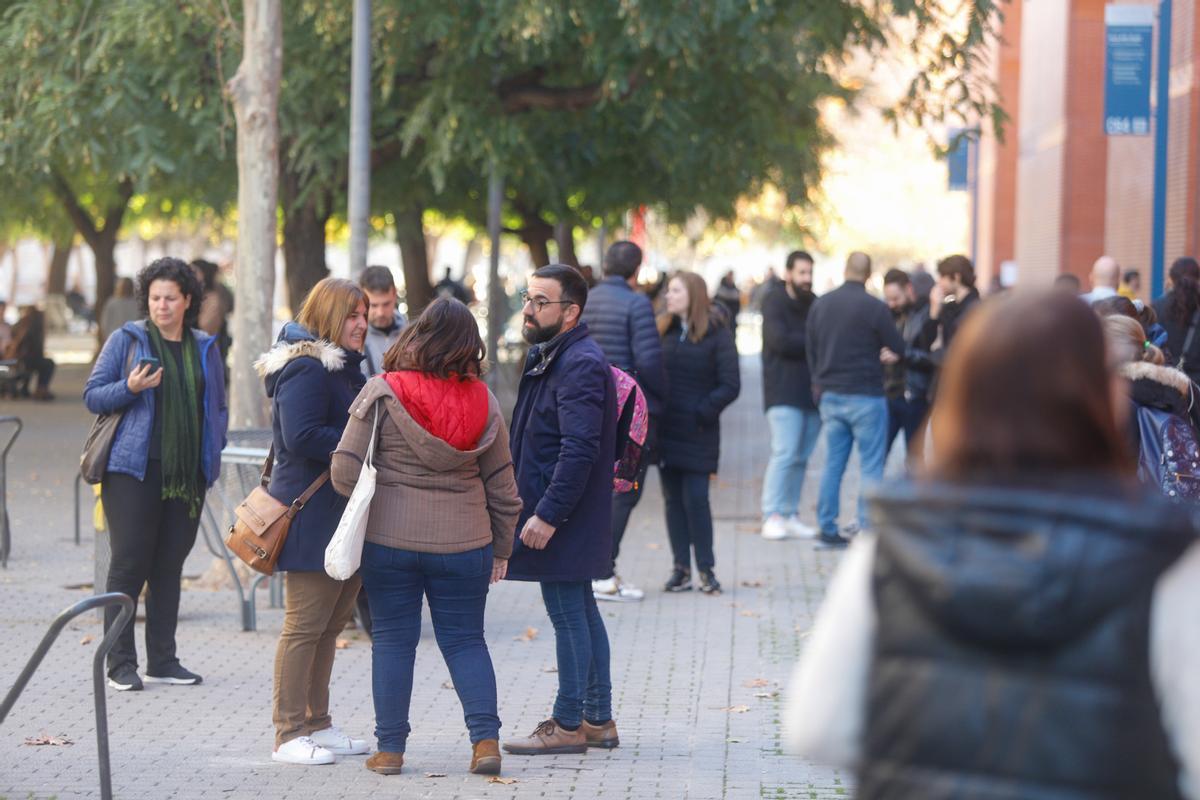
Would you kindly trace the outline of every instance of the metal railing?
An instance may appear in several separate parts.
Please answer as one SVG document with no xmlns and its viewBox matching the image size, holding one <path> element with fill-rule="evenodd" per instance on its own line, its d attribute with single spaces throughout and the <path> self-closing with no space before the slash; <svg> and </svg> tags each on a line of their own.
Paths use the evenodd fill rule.
<svg viewBox="0 0 1200 800">
<path fill-rule="evenodd" d="M 90 597 L 63 610 L 54 620 L 14 684 L 0 704 L 0 726 L 2 724 L 34 673 L 66 624 L 79 615 L 89 610 L 120 603 L 121 609 L 115 622 L 104 636 L 93 657 L 93 684 L 100 783 L 102 800 L 111 800 L 112 794 L 104 667 L 105 658 L 133 614 L 133 600 L 127 595 L 115 592 Z"/>
<path fill-rule="evenodd" d="M 23 424 L 20 418 L 13 416 L 0 416 L 0 426 L 7 425 L 13 425 L 12 435 L 6 442 L 0 454 L 0 567 L 7 568 L 8 558 L 11 551 L 11 528 L 7 497 L 7 461 L 9 452 L 23 429 Z"/>
</svg>

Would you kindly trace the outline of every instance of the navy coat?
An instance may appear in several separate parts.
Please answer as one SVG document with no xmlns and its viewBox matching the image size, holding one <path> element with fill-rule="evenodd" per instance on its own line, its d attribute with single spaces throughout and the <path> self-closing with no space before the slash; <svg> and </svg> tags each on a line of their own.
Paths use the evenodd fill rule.
<svg viewBox="0 0 1200 800">
<path fill-rule="evenodd" d="M 278 501 L 291 504 L 322 472 L 330 468 L 331 454 L 337 447 L 349 417 L 349 410 L 366 380 L 360 369 L 363 356 L 317 339 L 307 329 L 295 322 L 285 325 L 275 346 L 255 364 L 265 381 L 267 394 L 272 400 L 275 464 L 268 491 Z M 276 568 L 282 571 L 324 571 L 324 551 L 339 522 L 348 499 L 336 493 L 328 480 L 294 518 Z"/>
<path fill-rule="evenodd" d="M 704 338 L 697 343 L 684 336 L 681 323 L 676 319 L 662 337 L 669 387 L 666 407 L 659 432 L 660 462 L 663 467 L 692 472 L 715 473 L 718 469 L 720 446 L 720 414 L 740 394 L 740 377 L 738 357 L 732 332 L 729 328 L 712 320 Z"/>
<path fill-rule="evenodd" d="M 588 334 L 587 324 L 582 324 L 547 343 L 530 348 L 512 419 L 510 437 L 519 492 L 524 505 L 507 574 L 508 579 L 532 581 L 587 581 L 601 577 L 610 565 L 612 544 L 610 523 L 617 415 L 615 387 L 605 354 Z M 525 522 L 534 514 L 557 528 L 544 551 L 527 548 L 518 539 Z"/>
<path fill-rule="evenodd" d="M 605 278 L 589 291 L 583 321 L 587 323 L 593 339 L 601 348 L 611 364 L 633 375 L 645 394 L 650 414 L 656 416 L 662 413 L 666 392 L 666 379 L 660 340 L 651 303 L 645 295 L 635 291 L 619 275 Z"/>
</svg>

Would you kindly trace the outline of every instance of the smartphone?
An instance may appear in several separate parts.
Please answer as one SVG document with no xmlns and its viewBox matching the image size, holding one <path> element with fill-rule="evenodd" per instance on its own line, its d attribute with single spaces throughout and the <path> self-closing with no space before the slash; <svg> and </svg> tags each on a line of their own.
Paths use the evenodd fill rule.
<svg viewBox="0 0 1200 800">
<path fill-rule="evenodd" d="M 138 370 L 144 367 L 149 367 L 149 373 L 147 374 L 157 371 L 160 367 L 160 362 L 158 358 L 150 357 L 144 357 L 139 359 L 137 366 Z"/>
</svg>

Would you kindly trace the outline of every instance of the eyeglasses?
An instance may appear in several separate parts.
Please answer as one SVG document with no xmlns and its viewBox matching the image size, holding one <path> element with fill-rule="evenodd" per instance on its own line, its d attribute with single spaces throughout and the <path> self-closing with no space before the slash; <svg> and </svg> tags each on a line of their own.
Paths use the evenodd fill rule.
<svg viewBox="0 0 1200 800">
<path fill-rule="evenodd" d="M 539 297 L 531 297 L 528 291 L 521 291 L 519 295 L 523 306 L 531 304 L 534 306 L 536 312 L 541 312 L 547 305 L 560 304 L 567 305 L 574 304 L 573 301 L 565 300 L 554 301 Z"/>
</svg>

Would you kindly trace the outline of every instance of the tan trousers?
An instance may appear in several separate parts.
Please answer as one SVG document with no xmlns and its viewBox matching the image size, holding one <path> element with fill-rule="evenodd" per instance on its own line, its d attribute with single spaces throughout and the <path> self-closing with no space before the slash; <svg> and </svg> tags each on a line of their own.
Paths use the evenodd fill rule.
<svg viewBox="0 0 1200 800">
<path fill-rule="evenodd" d="M 323 572 L 287 572 L 285 618 L 276 653 L 273 700 L 273 720 L 276 731 L 276 747 L 290 740 L 330 727 L 332 723 L 329 713 L 329 685 L 335 652 L 336 639 L 352 616 L 362 579 L 357 575 L 346 581 L 337 581 Z"/>
</svg>

